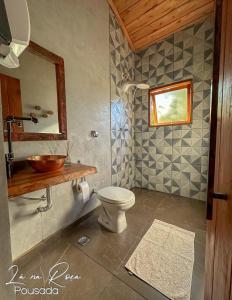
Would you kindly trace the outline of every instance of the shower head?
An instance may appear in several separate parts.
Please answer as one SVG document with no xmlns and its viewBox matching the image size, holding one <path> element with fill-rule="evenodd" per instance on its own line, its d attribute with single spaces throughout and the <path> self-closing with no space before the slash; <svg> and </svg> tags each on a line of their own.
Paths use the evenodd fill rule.
<svg viewBox="0 0 232 300">
<path fill-rule="evenodd" d="M 144 90 L 146 90 L 150 88 L 150 85 L 145 83 L 137 83 L 136 86 L 136 88 Z"/>
<path fill-rule="evenodd" d="M 146 83 L 133 81 L 132 82 L 130 81 L 126 81 L 123 85 L 123 87 L 122 87 L 125 93 L 126 92 L 130 89 L 128 88 L 135 87 L 138 89 L 141 89 L 146 90 L 150 88 L 150 85 Z"/>
</svg>

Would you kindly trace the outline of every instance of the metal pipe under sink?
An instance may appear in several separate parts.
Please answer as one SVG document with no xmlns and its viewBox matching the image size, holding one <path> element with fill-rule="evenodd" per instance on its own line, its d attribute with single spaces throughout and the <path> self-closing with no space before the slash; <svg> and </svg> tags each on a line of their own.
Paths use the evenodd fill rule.
<svg viewBox="0 0 232 300">
<path fill-rule="evenodd" d="M 41 212 L 45 212 L 52 208 L 51 192 L 51 188 L 49 187 L 50 186 L 46 187 L 46 195 L 47 205 L 45 206 L 41 206 L 36 209 L 36 212 L 41 213 Z"/>
</svg>

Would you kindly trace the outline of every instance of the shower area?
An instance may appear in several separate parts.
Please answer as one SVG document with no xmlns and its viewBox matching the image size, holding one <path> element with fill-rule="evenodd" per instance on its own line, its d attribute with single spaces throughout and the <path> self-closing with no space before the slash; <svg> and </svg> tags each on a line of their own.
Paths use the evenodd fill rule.
<svg viewBox="0 0 232 300">
<path fill-rule="evenodd" d="M 161 42 L 153 45 L 137 53 L 132 52 L 124 36 L 112 11 L 110 15 L 110 46 L 111 68 L 111 134 L 112 156 L 112 185 L 129 188 L 139 187 L 205 201 L 207 193 L 208 163 L 209 147 L 209 123 L 213 54 L 214 29 L 213 18 L 209 17 L 200 23 L 194 24 L 183 30 L 173 34 Z M 151 127 L 148 126 L 148 112 L 149 108 L 148 93 L 149 86 L 142 83 L 148 83 L 152 87 L 161 86 L 190 79 L 193 81 L 193 88 L 192 123 L 188 125 Z"/>
</svg>

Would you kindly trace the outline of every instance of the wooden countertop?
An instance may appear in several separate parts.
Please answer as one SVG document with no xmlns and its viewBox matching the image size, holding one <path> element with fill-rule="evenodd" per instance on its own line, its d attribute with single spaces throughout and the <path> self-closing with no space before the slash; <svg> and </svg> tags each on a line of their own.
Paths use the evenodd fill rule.
<svg viewBox="0 0 232 300">
<path fill-rule="evenodd" d="M 43 173 L 39 173 L 37 172 L 27 165 L 20 169 L 20 168 L 15 171 L 12 178 L 8 180 L 8 197 L 10 198 L 15 197 L 31 192 L 38 190 L 43 189 L 49 186 L 53 186 L 61 183 L 84 177 L 88 175 L 97 173 L 97 169 L 95 167 L 78 164 L 72 164 L 69 166 L 65 166 L 61 170 Z"/>
</svg>

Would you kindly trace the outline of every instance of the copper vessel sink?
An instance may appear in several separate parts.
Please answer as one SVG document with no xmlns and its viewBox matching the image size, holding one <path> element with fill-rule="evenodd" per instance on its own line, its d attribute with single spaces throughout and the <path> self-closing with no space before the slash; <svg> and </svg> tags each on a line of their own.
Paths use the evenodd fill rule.
<svg viewBox="0 0 232 300">
<path fill-rule="evenodd" d="M 30 165 L 33 169 L 39 172 L 46 172 L 55 171 L 61 169 L 64 165 L 65 160 L 66 156 L 62 155 L 43 155 L 41 156 L 31 156 L 26 159 Z"/>
</svg>

